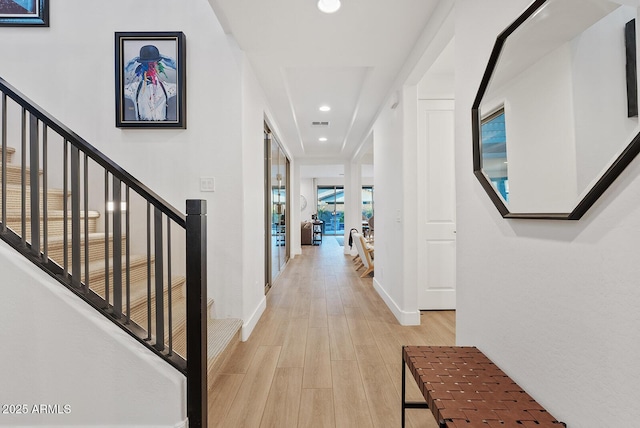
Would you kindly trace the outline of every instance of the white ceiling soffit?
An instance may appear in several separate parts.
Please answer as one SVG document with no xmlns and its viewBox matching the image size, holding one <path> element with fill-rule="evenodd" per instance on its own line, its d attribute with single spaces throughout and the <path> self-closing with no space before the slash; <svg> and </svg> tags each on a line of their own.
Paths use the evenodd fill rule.
<svg viewBox="0 0 640 428">
<path fill-rule="evenodd" d="M 300 178 L 344 178 L 344 165 L 332 165 L 300 165 Z"/>
<path fill-rule="evenodd" d="M 300 166 L 300 178 L 317 178 L 344 179 L 344 165 L 329 165 L 304 165 Z M 374 174 L 373 164 L 361 164 L 361 176 L 364 178 L 372 178 Z M 370 183 L 362 183 L 365 184 L 372 184 Z"/>
<path fill-rule="evenodd" d="M 294 112 L 298 134 L 306 154 L 327 157 L 341 157 L 347 139 L 352 132 L 361 135 L 366 124 L 358 121 L 359 102 L 362 88 L 370 68 L 364 67 L 340 67 L 336 68 L 314 67 L 285 68 L 285 76 L 290 104 Z M 331 105 L 331 110 L 327 112 L 318 111 L 321 105 Z M 319 142 L 320 137 L 328 138 L 326 142 Z M 328 125 L 317 125 L 318 121 Z"/>
<path fill-rule="evenodd" d="M 318 0 L 209 0 L 225 31 L 233 36 L 249 60 L 263 89 L 271 110 L 270 117 L 277 123 L 281 138 L 296 159 L 317 158 L 349 159 L 368 135 L 371 126 L 403 66 L 415 47 L 440 0 L 342 0 L 342 8 L 334 14 L 322 14 L 316 6 Z M 320 136 L 321 129 L 312 127 L 311 122 L 328 120 L 330 124 Z M 317 109 L 323 104 L 331 105 L 332 111 L 323 114 Z M 318 142 L 321 136 L 326 137 L 327 142 Z"/>
</svg>

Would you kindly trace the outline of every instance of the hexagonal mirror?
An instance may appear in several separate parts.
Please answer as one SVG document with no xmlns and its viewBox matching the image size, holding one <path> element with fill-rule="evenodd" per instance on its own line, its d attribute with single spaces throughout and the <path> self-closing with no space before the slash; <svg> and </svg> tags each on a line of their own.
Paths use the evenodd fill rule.
<svg viewBox="0 0 640 428">
<path fill-rule="evenodd" d="M 504 218 L 579 219 L 586 212 L 637 154 L 640 148 L 640 126 L 638 111 L 635 20 L 640 2 L 636 0 L 537 0 L 532 3 L 517 20 L 498 36 L 472 109 L 474 150 L 474 173 Z"/>
</svg>

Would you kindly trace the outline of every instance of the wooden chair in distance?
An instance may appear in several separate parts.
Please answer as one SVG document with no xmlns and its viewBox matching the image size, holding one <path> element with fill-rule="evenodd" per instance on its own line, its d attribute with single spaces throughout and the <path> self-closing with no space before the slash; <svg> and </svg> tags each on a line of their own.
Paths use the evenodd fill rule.
<svg viewBox="0 0 640 428">
<path fill-rule="evenodd" d="M 354 234 L 359 233 L 357 229 L 353 228 L 349 232 L 350 234 L 349 244 L 350 250 L 354 244 L 355 246 L 355 241 Z M 352 259 L 353 262 L 356 267 L 357 271 L 362 264 L 362 263 L 360 259 L 359 253 L 356 252 Z"/>
<path fill-rule="evenodd" d="M 356 271 L 363 267 L 366 269 L 361 275 L 361 277 L 365 277 L 370 273 L 374 271 L 373 255 L 374 249 L 373 247 L 367 244 L 362 234 L 354 232 L 352 236 L 358 252 L 359 258 L 360 256 L 361 265 L 356 267 Z"/>
</svg>

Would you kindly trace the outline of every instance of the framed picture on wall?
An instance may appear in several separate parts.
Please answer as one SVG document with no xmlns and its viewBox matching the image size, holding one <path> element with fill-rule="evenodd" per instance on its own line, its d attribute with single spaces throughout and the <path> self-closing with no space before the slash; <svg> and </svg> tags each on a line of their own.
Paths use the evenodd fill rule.
<svg viewBox="0 0 640 428">
<path fill-rule="evenodd" d="M 49 27 L 49 0 L 0 0 L 0 26 L 38 26 Z"/>
<path fill-rule="evenodd" d="M 185 39 L 183 32 L 116 32 L 115 37 L 116 86 L 116 128 L 186 128 L 186 79 L 185 68 L 186 64 Z"/>
</svg>

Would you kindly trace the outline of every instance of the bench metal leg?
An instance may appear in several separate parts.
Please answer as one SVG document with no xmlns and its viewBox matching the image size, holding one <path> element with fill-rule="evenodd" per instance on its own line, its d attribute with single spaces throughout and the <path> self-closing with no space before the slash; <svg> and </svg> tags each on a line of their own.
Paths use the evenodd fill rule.
<svg viewBox="0 0 640 428">
<path fill-rule="evenodd" d="M 404 347 L 403 345 L 402 358 L 402 401 L 401 406 L 402 404 L 401 428 L 405 428 L 405 415 L 406 403 L 405 399 L 406 385 L 406 365 L 404 359 Z"/>
<path fill-rule="evenodd" d="M 406 409 L 411 408 L 415 408 L 428 409 L 428 404 L 425 402 L 406 402 L 406 364 L 404 360 L 404 347 L 403 345 L 402 356 L 402 409 L 401 424 L 402 428 L 405 428 Z"/>
</svg>

